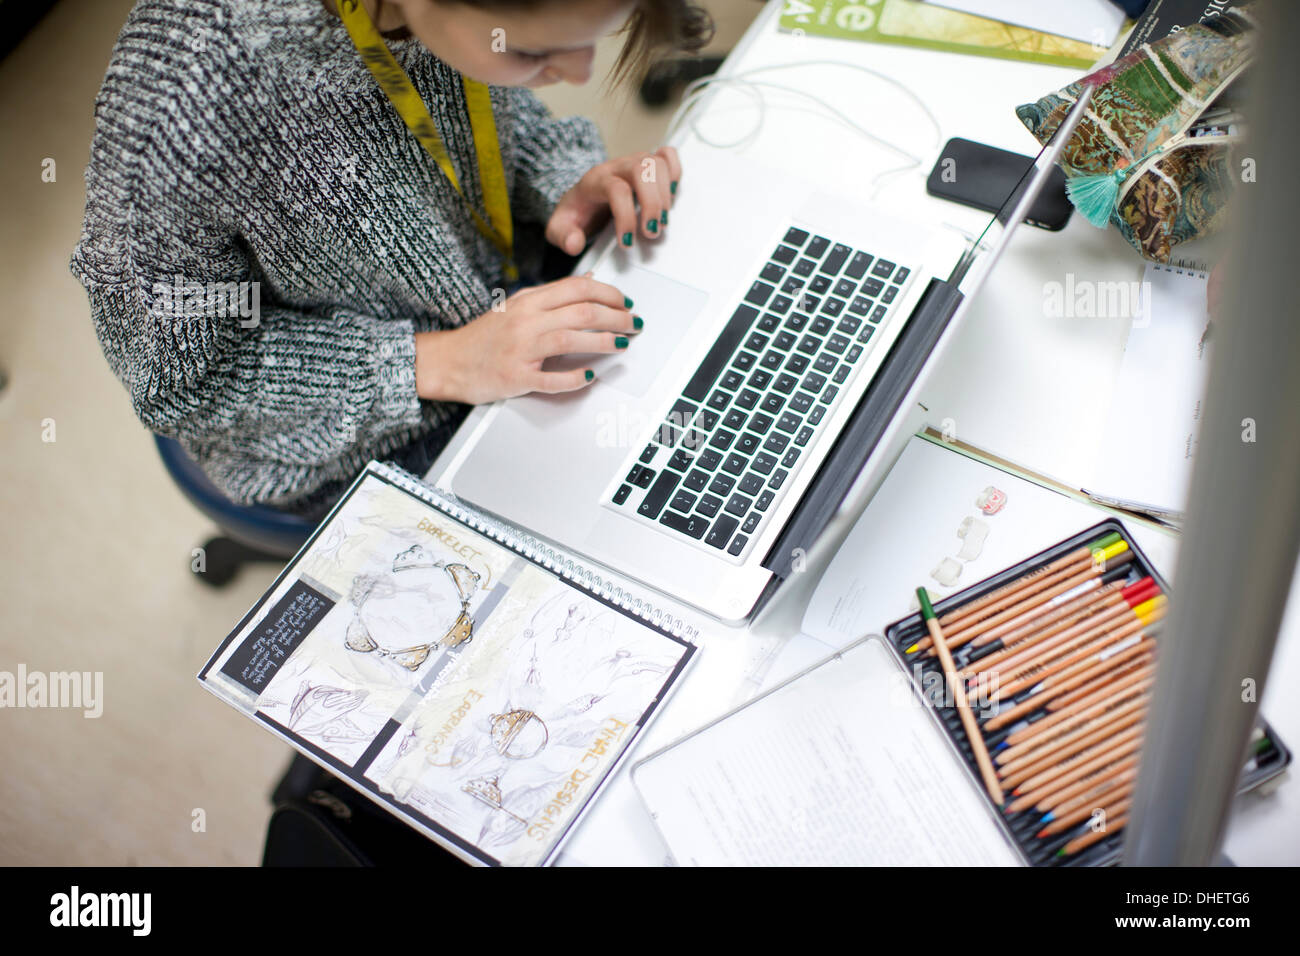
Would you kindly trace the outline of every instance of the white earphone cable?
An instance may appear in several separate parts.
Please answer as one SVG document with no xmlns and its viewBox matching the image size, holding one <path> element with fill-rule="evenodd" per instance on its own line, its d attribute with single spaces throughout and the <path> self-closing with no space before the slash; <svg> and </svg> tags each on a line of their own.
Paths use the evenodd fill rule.
<svg viewBox="0 0 1300 956">
<path fill-rule="evenodd" d="M 856 63 L 834 60 L 803 60 L 754 68 L 732 75 L 700 77 L 686 86 L 681 103 L 671 118 L 665 138 L 671 139 L 696 105 L 714 85 L 736 89 L 753 95 L 758 108 L 758 118 L 754 126 L 740 138 L 730 142 L 721 142 L 709 139 L 698 128 L 698 114 L 690 118 L 690 131 L 703 142 L 720 149 L 740 147 L 752 142 L 762 128 L 768 105 L 762 91 L 765 88 L 782 90 L 821 105 L 837 120 L 871 141 L 907 158 L 907 164 L 879 172 L 872 180 L 873 187 L 886 177 L 909 171 L 921 165 L 922 158 L 894 143 L 875 135 L 822 98 L 809 92 L 782 84 L 750 79 L 756 73 L 805 66 L 842 66 L 865 73 L 892 86 L 916 104 L 933 129 L 932 147 L 937 147 L 941 136 L 940 125 L 929 107 L 910 90 L 891 77 Z"/>
</svg>

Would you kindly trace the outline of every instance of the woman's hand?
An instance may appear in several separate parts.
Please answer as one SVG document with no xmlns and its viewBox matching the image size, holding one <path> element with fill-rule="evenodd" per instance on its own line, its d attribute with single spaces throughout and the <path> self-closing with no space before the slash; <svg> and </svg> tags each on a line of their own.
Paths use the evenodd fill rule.
<svg viewBox="0 0 1300 956">
<path fill-rule="evenodd" d="M 532 392 L 558 393 L 582 388 L 595 378 L 589 370 L 542 371 L 542 363 L 547 357 L 577 353 L 608 353 L 626 350 L 642 321 L 630 312 L 632 301 L 611 285 L 592 279 L 589 275 L 567 277 L 547 284 L 525 288 L 506 298 L 500 311 L 490 310 L 457 330 L 416 333 L 416 387 L 419 398 L 480 404 Z"/>
<path fill-rule="evenodd" d="M 666 146 L 653 153 L 637 153 L 609 160 L 593 167 L 561 198 L 548 222 L 545 234 L 548 241 L 571 255 L 578 255 L 612 214 L 619 239 L 625 246 L 630 246 L 636 233 L 649 240 L 661 235 L 668 222 L 667 214 L 681 176 L 681 166 L 675 148 Z"/>
</svg>

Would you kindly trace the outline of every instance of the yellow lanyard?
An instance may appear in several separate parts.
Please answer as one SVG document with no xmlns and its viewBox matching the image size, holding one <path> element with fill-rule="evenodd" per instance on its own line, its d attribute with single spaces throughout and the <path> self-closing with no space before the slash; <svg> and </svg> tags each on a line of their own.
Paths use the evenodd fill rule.
<svg viewBox="0 0 1300 956">
<path fill-rule="evenodd" d="M 359 0 L 340 0 L 338 6 L 341 17 L 361 57 L 408 127 L 438 164 L 458 194 L 465 198 L 454 167 L 427 107 L 407 75 L 397 62 Z M 466 201 L 479 231 L 492 242 L 505 259 L 505 272 L 508 282 L 518 281 L 519 274 L 513 258 L 513 228 L 508 195 L 488 86 L 462 76 L 465 98 L 470 118 L 482 187 L 491 225 Z"/>
</svg>

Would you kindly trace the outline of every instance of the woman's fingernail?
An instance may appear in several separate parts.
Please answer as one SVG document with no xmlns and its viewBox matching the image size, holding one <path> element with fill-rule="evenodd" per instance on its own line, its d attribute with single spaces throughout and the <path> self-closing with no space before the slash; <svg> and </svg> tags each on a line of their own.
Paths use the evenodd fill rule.
<svg viewBox="0 0 1300 956">
<path fill-rule="evenodd" d="M 659 224 L 657 219 L 652 219 L 647 222 L 647 228 L 649 232 L 653 234 L 657 233 Z"/>
<path fill-rule="evenodd" d="M 633 236 L 632 232 L 625 232 L 622 237 L 622 242 L 624 246 L 629 246 L 632 244 Z"/>
<path fill-rule="evenodd" d="M 661 223 L 666 225 L 668 221 L 668 213 L 666 209 L 661 212 Z"/>
<path fill-rule="evenodd" d="M 642 330 L 644 323 L 643 319 L 639 316 L 633 316 L 633 322 L 634 330 Z"/>
<path fill-rule="evenodd" d="M 615 339 L 615 347 L 619 349 L 627 348 L 629 343 L 629 338 L 622 336 L 617 336 Z"/>
<path fill-rule="evenodd" d="M 678 182 L 674 180 L 670 184 L 670 193 L 675 194 L 677 190 Z"/>
<path fill-rule="evenodd" d="M 631 308 L 633 304 L 633 300 L 626 296 L 624 296 L 624 302 L 625 308 Z"/>
<path fill-rule="evenodd" d="M 585 379 L 588 383 L 594 379 L 594 372 L 588 368 L 584 373 Z"/>
</svg>

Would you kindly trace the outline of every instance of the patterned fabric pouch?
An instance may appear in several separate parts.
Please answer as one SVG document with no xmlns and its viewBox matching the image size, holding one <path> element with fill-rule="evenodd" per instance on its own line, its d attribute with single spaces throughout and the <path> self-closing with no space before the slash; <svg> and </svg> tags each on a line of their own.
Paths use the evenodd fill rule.
<svg viewBox="0 0 1300 956">
<path fill-rule="evenodd" d="M 1175 245 L 1212 234 L 1222 223 L 1235 178 L 1234 147 L 1240 139 L 1238 123 L 1212 123 L 1210 106 L 1250 63 L 1255 23 L 1251 5 L 1185 28 L 1043 98 L 1017 108 L 1017 114 L 1040 143 L 1046 144 L 1066 117 L 1081 90 L 1089 84 L 1097 87 L 1090 108 L 1060 158 L 1071 200 L 1088 220 L 1102 229 L 1110 221 L 1145 258 L 1167 264 Z"/>
</svg>

